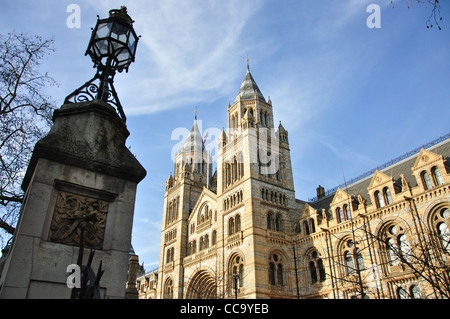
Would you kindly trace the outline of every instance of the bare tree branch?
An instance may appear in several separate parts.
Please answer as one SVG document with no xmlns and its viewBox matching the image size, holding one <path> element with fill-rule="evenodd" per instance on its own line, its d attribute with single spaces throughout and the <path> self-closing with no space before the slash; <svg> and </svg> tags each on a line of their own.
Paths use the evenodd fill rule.
<svg viewBox="0 0 450 319">
<path fill-rule="evenodd" d="M 57 84 L 48 74 L 40 71 L 41 61 L 54 51 L 53 45 L 54 39 L 43 39 L 41 36 L 12 32 L 5 35 L 0 35 L 0 221 L 0 228 L 9 234 L 13 234 L 20 207 L 24 194 L 20 187 L 35 144 L 41 138 L 45 135 L 50 126 L 55 103 L 44 93 L 47 86 Z"/>
</svg>

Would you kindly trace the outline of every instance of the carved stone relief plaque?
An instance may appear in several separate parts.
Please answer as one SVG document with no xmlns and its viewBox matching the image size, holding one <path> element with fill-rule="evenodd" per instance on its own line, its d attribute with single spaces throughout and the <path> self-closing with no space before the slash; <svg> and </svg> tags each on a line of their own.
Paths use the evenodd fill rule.
<svg viewBox="0 0 450 319">
<path fill-rule="evenodd" d="M 108 208 L 108 202 L 106 201 L 75 194 L 67 192 L 59 191 L 53 216 L 50 228 L 49 240 L 53 242 L 70 245 L 79 245 L 82 229 L 84 229 L 84 247 L 95 249 L 102 249 L 103 244 L 105 227 Z"/>
</svg>

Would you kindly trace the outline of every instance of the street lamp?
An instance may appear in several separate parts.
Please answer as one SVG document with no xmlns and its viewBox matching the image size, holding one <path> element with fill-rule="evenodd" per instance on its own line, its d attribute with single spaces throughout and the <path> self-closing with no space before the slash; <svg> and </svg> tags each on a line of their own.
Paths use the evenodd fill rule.
<svg viewBox="0 0 450 319">
<path fill-rule="evenodd" d="M 235 298 L 236 299 L 237 299 L 238 291 L 238 281 L 240 278 L 239 274 L 235 272 L 232 276 L 232 278 L 234 282 Z"/>
<path fill-rule="evenodd" d="M 126 118 L 116 92 L 113 85 L 113 81 L 116 71 L 120 72 L 124 71 L 128 72 L 128 68 L 135 59 L 137 45 L 139 38 L 136 34 L 133 28 L 133 21 L 127 13 L 127 8 L 122 5 L 121 9 L 114 9 L 109 11 L 109 18 L 103 19 L 98 18 L 97 23 L 94 29 L 85 55 L 89 55 L 94 63 L 94 68 L 97 68 L 97 73 L 93 78 L 71 94 L 65 98 L 65 103 L 73 103 L 84 102 L 96 99 L 102 100 L 108 103 L 115 105 L 121 118 L 125 122 Z M 98 86 L 94 83 L 98 80 L 101 82 Z"/>
</svg>

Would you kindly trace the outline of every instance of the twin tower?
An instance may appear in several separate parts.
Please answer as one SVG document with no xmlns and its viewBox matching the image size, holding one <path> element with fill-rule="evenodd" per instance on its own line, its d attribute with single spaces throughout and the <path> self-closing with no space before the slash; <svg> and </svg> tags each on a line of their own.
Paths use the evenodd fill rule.
<svg viewBox="0 0 450 319">
<path fill-rule="evenodd" d="M 228 131 L 223 130 L 217 140 L 217 170 L 213 172 L 213 160 L 209 150 L 205 148 L 196 120 L 180 152 L 176 155 L 174 171 L 166 182 L 162 228 L 157 298 L 192 298 L 197 299 L 214 298 L 263 298 L 274 297 L 287 298 L 295 296 L 295 279 L 293 273 L 293 256 L 288 234 L 299 214 L 302 203 L 295 198 L 288 137 L 288 133 L 281 124 L 275 130 L 274 125 L 272 103 L 270 98 L 266 102 L 247 65 L 247 72 L 233 105 L 228 105 Z"/>
</svg>

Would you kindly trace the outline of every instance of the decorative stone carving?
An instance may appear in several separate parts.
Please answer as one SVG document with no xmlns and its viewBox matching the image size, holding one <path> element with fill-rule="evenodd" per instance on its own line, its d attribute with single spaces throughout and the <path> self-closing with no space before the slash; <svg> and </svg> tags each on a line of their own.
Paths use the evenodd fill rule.
<svg viewBox="0 0 450 319">
<path fill-rule="evenodd" d="M 59 191 L 50 229 L 49 240 L 53 242 L 70 245 L 74 245 L 78 246 L 80 243 L 80 237 L 82 229 L 85 229 L 84 238 L 84 247 L 95 249 L 102 249 L 103 243 L 106 220 L 108 209 L 108 203 L 109 202 L 67 192 Z"/>
</svg>

